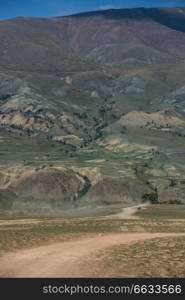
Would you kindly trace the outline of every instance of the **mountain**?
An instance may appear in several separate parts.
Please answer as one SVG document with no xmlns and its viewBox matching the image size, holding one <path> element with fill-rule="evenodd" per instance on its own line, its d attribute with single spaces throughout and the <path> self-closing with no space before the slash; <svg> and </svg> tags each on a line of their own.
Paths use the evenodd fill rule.
<svg viewBox="0 0 185 300">
<path fill-rule="evenodd" d="M 107 185 L 112 192 L 118 183 L 116 200 L 140 202 L 147 195 L 155 193 L 158 201 L 178 202 L 184 200 L 184 190 L 185 175 L 184 170 L 185 100 L 185 7 L 175 8 L 144 8 L 98 11 L 78 14 L 65 17 L 48 18 L 18 18 L 0 21 L 0 170 L 1 174 L 0 187 L 0 209 L 6 207 L 5 202 L 15 209 L 23 208 L 26 202 L 32 207 L 43 206 L 43 199 L 53 207 L 53 203 L 60 205 L 69 200 L 69 203 L 89 203 L 89 199 L 96 202 L 106 202 L 106 193 L 100 191 L 101 187 L 106 190 Z M 49 177 L 60 178 L 61 183 L 52 188 L 58 190 L 46 198 L 47 190 L 44 181 L 50 182 Z M 73 187 L 67 182 L 75 182 Z M 133 185 L 138 192 L 133 192 Z"/>
</svg>

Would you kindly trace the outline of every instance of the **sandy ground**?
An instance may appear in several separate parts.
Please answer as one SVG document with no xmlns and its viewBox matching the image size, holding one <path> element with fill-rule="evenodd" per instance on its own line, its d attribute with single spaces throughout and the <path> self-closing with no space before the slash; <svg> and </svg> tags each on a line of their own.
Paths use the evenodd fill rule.
<svg viewBox="0 0 185 300">
<path fill-rule="evenodd" d="M 7 225 L 14 225 L 29 224 L 36 224 L 42 222 L 41 220 L 33 219 L 21 219 L 17 220 L 0 220 L 0 226 Z"/>
<path fill-rule="evenodd" d="M 0 277 L 4 277 L 19 278 L 23 277 L 28 278 L 46 278 L 50 277 L 54 278 L 93 277 L 89 264 L 92 264 L 92 255 L 98 254 L 98 251 L 108 248 L 114 245 L 126 244 L 138 241 L 155 238 L 174 236 L 185 236 L 185 234 L 163 233 L 124 233 L 120 234 L 111 234 L 103 235 L 99 234 L 95 237 L 85 238 L 79 240 L 54 244 L 15 252 L 6 254 L 0 258 Z"/>
<path fill-rule="evenodd" d="M 94 160 L 89 160 L 86 162 L 95 163 L 101 163 L 107 161 L 104 159 L 96 159 Z"/>
<path fill-rule="evenodd" d="M 140 217 L 136 216 L 135 217 L 135 213 L 139 210 L 144 209 L 148 206 L 150 205 L 147 203 L 144 204 L 141 204 L 136 206 L 132 206 L 123 208 L 121 212 L 116 214 L 114 214 L 107 216 L 106 216 L 102 218 L 111 219 L 109 218 L 114 219 L 112 218 L 121 219 L 140 219 Z"/>
</svg>

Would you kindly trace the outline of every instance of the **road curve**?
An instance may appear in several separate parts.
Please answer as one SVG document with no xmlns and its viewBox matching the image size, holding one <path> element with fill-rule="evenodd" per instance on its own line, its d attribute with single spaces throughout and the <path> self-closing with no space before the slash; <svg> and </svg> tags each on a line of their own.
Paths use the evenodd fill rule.
<svg viewBox="0 0 185 300">
<path fill-rule="evenodd" d="M 86 238 L 65 242 L 55 243 L 30 249 L 22 250 L 6 254 L 0 258 L 0 277 L 18 278 L 55 278 L 94 277 L 87 265 L 87 269 L 85 265 L 88 261 L 92 263 L 92 256 L 100 251 L 110 247 L 114 245 L 127 244 L 132 242 L 155 238 L 160 238 L 172 236 L 185 236 L 184 233 L 117 233 L 113 234 L 97 235 L 96 237 Z"/>
</svg>

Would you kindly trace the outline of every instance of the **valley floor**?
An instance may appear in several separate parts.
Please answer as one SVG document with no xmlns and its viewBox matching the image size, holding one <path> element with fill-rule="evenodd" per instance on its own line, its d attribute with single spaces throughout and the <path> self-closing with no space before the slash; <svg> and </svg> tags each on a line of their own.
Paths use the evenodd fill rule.
<svg viewBox="0 0 185 300">
<path fill-rule="evenodd" d="M 0 224 L 0 233 L 1 237 L 0 250 L 7 250 L 1 253 L 0 260 L 0 277 L 27 278 L 33 278 L 37 277 L 42 278 L 51 277 L 56 278 L 89 277 L 167 277 L 173 276 L 178 277 L 185 276 L 184 265 L 184 251 L 183 246 L 185 239 L 185 228 L 184 226 L 185 218 L 178 218 L 179 211 L 185 210 L 183 205 L 180 210 L 176 205 L 173 210 L 176 214 L 176 218 L 172 222 L 171 219 L 161 217 L 159 206 L 149 206 L 138 212 L 136 218 L 129 218 L 128 211 L 136 212 L 138 206 L 126 211 L 128 219 L 120 219 L 121 214 L 107 217 L 61 218 L 54 218 L 16 220 L 2 220 Z M 161 205 L 161 211 L 166 212 L 173 208 L 169 205 L 165 207 Z M 146 217 L 147 213 L 151 214 L 153 210 L 153 216 Z M 29 242 L 35 239 L 35 243 Z M 122 214 L 124 218 L 124 208 Z M 144 217 L 141 215 L 145 213 Z"/>
<path fill-rule="evenodd" d="M 21 278 L 28 277 L 37 277 L 42 278 L 51 277 L 55 278 L 57 277 L 61 278 L 84 277 L 99 277 L 99 268 L 98 262 L 95 267 L 91 256 L 99 253 L 97 252 L 116 245 L 127 244 L 139 241 L 143 241 L 148 239 L 170 237 L 177 237 L 181 236 L 185 237 L 185 234 L 178 233 L 174 234 L 170 233 L 123 233 L 121 234 L 110 234 L 103 236 L 101 234 L 96 237 L 81 239 L 76 241 L 54 244 L 21 251 L 14 253 L 7 254 L 1 258 L 0 263 L 1 267 L 0 274 L 1 277 L 17 277 Z"/>
</svg>

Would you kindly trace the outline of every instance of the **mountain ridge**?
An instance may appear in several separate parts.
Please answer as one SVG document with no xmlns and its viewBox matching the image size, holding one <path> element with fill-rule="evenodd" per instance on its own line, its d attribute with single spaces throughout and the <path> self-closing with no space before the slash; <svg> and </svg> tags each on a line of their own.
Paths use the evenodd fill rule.
<svg viewBox="0 0 185 300">
<path fill-rule="evenodd" d="M 51 170 L 51 174 L 57 174 L 58 167 L 66 171 L 60 175 L 61 183 L 55 186 L 57 192 L 52 194 L 49 205 L 64 205 L 59 195 L 71 204 L 78 205 L 78 200 L 82 198 L 81 202 L 91 199 L 91 195 L 100 202 L 106 203 L 106 188 L 112 180 L 111 194 L 115 189 L 117 181 L 119 193 L 115 199 L 120 200 L 121 195 L 125 193 L 124 201 L 141 202 L 152 194 L 155 201 L 184 202 L 184 183 L 185 170 L 184 166 L 185 106 L 185 8 L 136 8 L 138 9 L 109 10 L 55 18 L 18 18 L 0 21 L 0 170 L 4 178 L 0 184 L 1 196 L 6 194 L 8 198 L 16 192 L 15 201 L 9 201 L 13 208 L 26 207 L 27 203 L 34 208 L 42 204 L 47 193 L 43 178 L 51 179 L 46 170 Z M 24 175 L 27 170 L 33 175 L 27 178 L 32 181 L 33 199 L 26 192 L 29 181 L 24 182 Z M 80 187 L 68 193 L 70 177 Z M 87 189 L 85 178 L 82 184 L 82 173 L 90 182 Z M 130 193 L 137 182 L 138 193 Z M 105 191 L 99 197 L 95 196 L 102 187 Z M 97 186 L 90 187 L 92 180 L 96 182 Z M 71 195 L 68 200 L 61 195 Z M 173 199 L 168 199 L 171 192 Z M 89 173 L 94 172 L 93 179 Z M 66 178 L 65 185 L 61 182 Z M 15 169 L 10 172 L 12 165 Z M 164 197 L 166 190 L 168 196 Z"/>
</svg>

